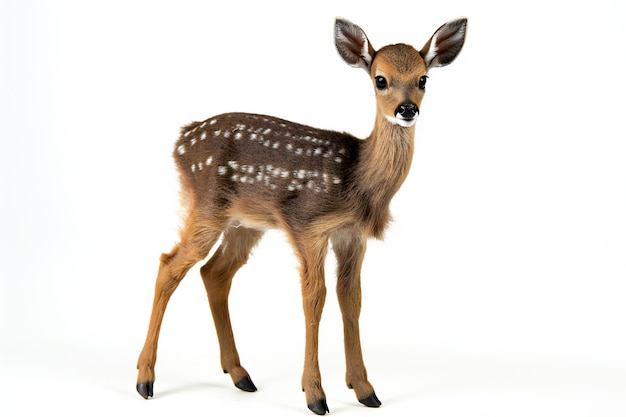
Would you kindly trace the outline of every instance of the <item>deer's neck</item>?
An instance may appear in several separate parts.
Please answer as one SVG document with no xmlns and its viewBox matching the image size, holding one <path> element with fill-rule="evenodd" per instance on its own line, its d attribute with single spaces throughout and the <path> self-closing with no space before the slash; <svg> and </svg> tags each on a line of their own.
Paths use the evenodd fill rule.
<svg viewBox="0 0 626 417">
<path fill-rule="evenodd" d="M 354 186 L 361 201 L 360 207 L 364 207 L 362 216 L 365 220 L 370 233 L 373 237 L 381 238 L 385 228 L 390 219 L 389 212 L 389 205 L 392 198 L 398 190 L 408 175 L 414 152 L 414 139 L 415 127 L 402 127 L 388 121 L 382 115 L 378 115 L 373 132 L 362 144 L 359 157 L 359 162 L 355 174 L 356 180 Z"/>
</svg>

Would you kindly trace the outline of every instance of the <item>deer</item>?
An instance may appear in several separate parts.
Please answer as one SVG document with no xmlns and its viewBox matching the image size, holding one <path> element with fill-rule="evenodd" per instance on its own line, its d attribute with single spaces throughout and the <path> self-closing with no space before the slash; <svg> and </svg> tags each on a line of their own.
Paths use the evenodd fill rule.
<svg viewBox="0 0 626 417">
<path fill-rule="evenodd" d="M 355 392 L 358 402 L 368 407 L 379 407 L 381 403 L 368 379 L 361 348 L 359 321 L 361 309 L 361 270 L 368 238 L 381 239 L 390 220 L 390 202 L 408 175 L 414 152 L 415 123 L 419 115 L 430 68 L 446 66 L 454 61 L 465 43 L 467 18 L 452 20 L 439 27 L 420 50 L 403 43 L 388 45 L 375 51 L 363 29 L 348 20 L 336 18 L 334 29 L 334 40 L 339 55 L 350 66 L 364 69 L 372 81 L 376 101 L 374 128 L 368 138 L 359 139 L 347 133 L 319 129 L 269 116 L 245 113 L 226 113 L 184 126 L 172 152 L 180 177 L 182 203 L 186 210 L 180 232 L 180 240 L 170 252 L 161 254 L 147 336 L 137 364 L 138 374 L 136 389 L 143 398 L 153 397 L 157 346 L 161 326 L 168 301 L 183 278 L 196 263 L 205 260 L 219 240 L 220 244 L 200 270 L 217 334 L 222 368 L 239 390 L 254 393 L 257 389 L 246 369 L 241 365 L 230 321 L 228 300 L 233 276 L 248 260 L 251 252 L 268 229 L 283 230 L 299 262 L 302 299 L 306 327 L 304 365 L 301 382 L 308 408 L 315 414 L 323 415 L 329 412 L 318 363 L 318 332 L 326 294 L 324 263 L 329 247 L 334 252 L 337 262 L 336 290 L 343 322 L 347 386 Z"/>
</svg>

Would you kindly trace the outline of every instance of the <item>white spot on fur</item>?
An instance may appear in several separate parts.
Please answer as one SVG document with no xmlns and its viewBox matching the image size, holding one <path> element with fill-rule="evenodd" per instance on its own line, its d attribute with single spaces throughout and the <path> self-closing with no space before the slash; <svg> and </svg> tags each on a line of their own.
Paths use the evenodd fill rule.
<svg viewBox="0 0 626 417">
<path fill-rule="evenodd" d="M 180 145 L 177 147 L 177 151 L 179 155 L 181 155 L 185 154 L 186 150 L 184 146 L 185 145 Z"/>
<path fill-rule="evenodd" d="M 209 123 L 210 125 L 214 125 L 217 121 L 216 119 L 212 119 Z"/>
<path fill-rule="evenodd" d="M 221 134 L 221 130 L 217 130 L 215 131 L 214 132 L 214 136 L 216 137 L 220 135 Z"/>
<path fill-rule="evenodd" d="M 192 138 L 190 141 L 190 143 L 193 147 L 195 145 L 197 141 L 196 138 Z"/>
<path fill-rule="evenodd" d="M 217 171 L 219 175 L 225 175 L 227 172 L 227 167 L 223 166 L 218 166 Z"/>
<path fill-rule="evenodd" d="M 238 140 L 240 140 L 242 138 L 243 134 L 241 132 L 237 132 L 235 135 L 235 139 Z"/>
<path fill-rule="evenodd" d="M 207 136 L 206 131 L 203 131 L 200 137 L 200 140 L 205 140 Z"/>
<path fill-rule="evenodd" d="M 323 189 L 324 192 L 328 192 L 329 188 L 328 186 L 329 184 L 329 176 L 325 171 L 322 175 Z"/>
<path fill-rule="evenodd" d="M 212 156 L 209 156 L 206 161 L 206 165 L 208 166 L 211 165 L 213 158 Z"/>
</svg>

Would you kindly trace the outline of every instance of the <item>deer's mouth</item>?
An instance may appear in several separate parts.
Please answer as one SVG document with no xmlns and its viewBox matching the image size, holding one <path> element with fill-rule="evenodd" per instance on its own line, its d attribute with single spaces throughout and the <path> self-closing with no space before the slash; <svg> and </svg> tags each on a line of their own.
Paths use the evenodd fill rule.
<svg viewBox="0 0 626 417">
<path fill-rule="evenodd" d="M 393 124 L 395 124 L 404 127 L 409 127 L 413 125 L 414 125 L 417 120 L 417 114 L 415 117 L 409 118 L 405 118 L 398 114 L 394 117 L 386 115 L 386 119 Z"/>
</svg>

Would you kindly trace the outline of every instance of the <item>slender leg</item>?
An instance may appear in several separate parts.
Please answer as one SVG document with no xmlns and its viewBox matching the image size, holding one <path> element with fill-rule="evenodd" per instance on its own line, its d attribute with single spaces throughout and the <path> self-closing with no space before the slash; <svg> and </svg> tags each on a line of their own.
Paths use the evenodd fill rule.
<svg viewBox="0 0 626 417">
<path fill-rule="evenodd" d="M 363 360 L 360 340 L 359 319 L 361 307 L 361 294 L 360 273 L 366 247 L 366 241 L 364 237 L 345 233 L 339 233 L 332 238 L 333 248 L 337 258 L 338 264 L 337 293 L 344 324 L 344 339 L 346 362 L 346 380 L 348 387 L 354 390 L 359 402 L 369 407 L 378 407 L 382 404 L 378 399 L 371 384 L 368 380 L 365 366 Z"/>
<path fill-rule="evenodd" d="M 137 390 L 143 398 L 153 397 L 153 386 L 155 378 L 154 370 L 159 334 L 164 314 L 168 301 L 180 282 L 191 267 L 199 261 L 206 257 L 211 247 L 215 244 L 221 232 L 217 231 L 206 231 L 202 233 L 187 233 L 176 247 L 168 254 L 163 254 L 160 259 L 160 265 L 155 287 L 154 301 L 146 340 L 138 361 L 138 369 Z"/>
<path fill-rule="evenodd" d="M 207 293 L 216 329 L 220 347 L 222 368 L 225 373 L 229 373 L 236 387 L 249 393 L 257 390 L 247 371 L 241 366 L 239 356 L 236 348 L 230 320 L 228 305 L 228 298 L 233 276 L 241 266 L 247 262 L 250 252 L 262 236 L 263 232 L 240 227 L 228 229 L 224 234 L 223 242 L 211 259 L 201 268 L 201 274 Z"/>
<path fill-rule="evenodd" d="M 306 328 L 305 335 L 305 354 L 304 369 L 302 379 L 302 387 L 306 397 L 308 408 L 316 414 L 323 415 L 329 411 L 326 401 L 326 397 L 321 384 L 321 377 L 318 359 L 318 342 L 319 326 L 323 307 L 325 302 L 326 292 L 324 273 L 324 261 L 328 244 L 326 239 L 314 239 L 310 238 L 295 245 L 297 254 L 300 258 L 303 304 Z"/>
</svg>

